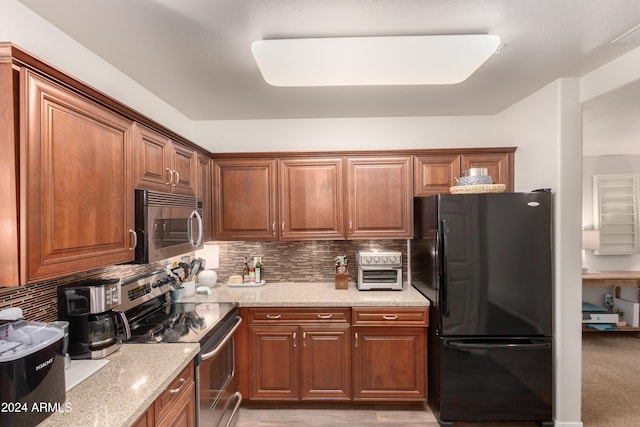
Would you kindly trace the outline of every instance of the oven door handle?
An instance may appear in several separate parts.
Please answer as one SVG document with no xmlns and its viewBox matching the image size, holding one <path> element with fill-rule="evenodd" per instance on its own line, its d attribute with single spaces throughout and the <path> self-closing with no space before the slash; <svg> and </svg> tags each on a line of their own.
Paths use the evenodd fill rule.
<svg viewBox="0 0 640 427">
<path fill-rule="evenodd" d="M 237 317 L 236 323 L 232 329 L 218 345 L 210 352 L 201 355 L 201 360 L 206 360 L 215 357 L 222 349 L 233 336 L 235 332 L 239 327 L 242 322 L 242 317 Z"/>
</svg>

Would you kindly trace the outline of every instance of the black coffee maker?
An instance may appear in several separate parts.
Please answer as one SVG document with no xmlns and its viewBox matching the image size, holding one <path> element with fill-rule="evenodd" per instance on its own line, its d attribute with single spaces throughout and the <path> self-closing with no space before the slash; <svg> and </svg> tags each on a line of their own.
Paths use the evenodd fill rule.
<svg viewBox="0 0 640 427">
<path fill-rule="evenodd" d="M 120 304 L 121 283 L 119 279 L 93 279 L 59 287 L 57 291 L 58 303 L 58 319 L 69 321 L 69 342 L 68 353 L 72 359 L 98 359 L 103 358 L 119 349 L 123 339 L 131 338 L 128 322 L 124 314 L 116 309 Z"/>
</svg>

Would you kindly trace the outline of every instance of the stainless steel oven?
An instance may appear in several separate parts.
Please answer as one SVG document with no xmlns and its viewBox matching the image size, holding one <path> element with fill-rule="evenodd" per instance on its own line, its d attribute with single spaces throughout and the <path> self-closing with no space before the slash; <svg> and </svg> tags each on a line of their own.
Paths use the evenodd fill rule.
<svg viewBox="0 0 640 427">
<path fill-rule="evenodd" d="M 403 290 L 403 274 L 402 253 L 394 251 L 357 251 L 356 256 L 357 274 L 358 272 L 357 285 L 359 290 Z"/>
<path fill-rule="evenodd" d="M 203 241 L 203 213 L 202 202 L 193 196 L 175 195 L 142 190 L 135 190 L 135 232 L 136 236 L 135 259 L 137 263 L 152 263 L 183 254 L 201 248 Z"/>
<path fill-rule="evenodd" d="M 196 374 L 198 410 L 197 417 L 197 425 L 204 427 L 211 426 L 228 427 L 234 423 L 243 397 L 238 390 L 238 380 L 236 376 L 234 357 L 234 340 L 233 335 L 242 322 L 236 311 L 235 315 L 225 322 L 219 333 L 214 335 L 207 343 L 203 344 L 198 359 Z"/>
<path fill-rule="evenodd" d="M 242 321 L 237 303 L 219 302 L 187 303 L 171 302 L 168 294 L 172 279 L 163 269 L 123 281 L 121 296 L 121 308 L 130 324 L 131 337 L 127 342 L 156 344 L 165 343 L 196 342 L 200 343 L 201 349 L 195 360 L 196 368 L 196 415 L 197 425 L 203 427 L 229 427 L 235 422 L 242 399 L 238 386 L 234 354 L 235 350 L 234 335 Z"/>
</svg>

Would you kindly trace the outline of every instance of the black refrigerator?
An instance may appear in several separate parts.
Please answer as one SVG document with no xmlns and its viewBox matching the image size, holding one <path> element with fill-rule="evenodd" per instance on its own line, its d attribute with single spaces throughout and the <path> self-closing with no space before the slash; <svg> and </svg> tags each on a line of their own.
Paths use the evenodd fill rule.
<svg viewBox="0 0 640 427">
<path fill-rule="evenodd" d="M 553 291 L 552 218 L 552 194 L 546 190 L 528 193 L 448 194 L 414 199 L 414 238 L 410 242 L 411 284 L 431 301 L 428 349 L 428 401 L 440 424 L 444 426 L 459 422 L 502 422 L 531 421 L 553 426 L 552 299 Z"/>
</svg>

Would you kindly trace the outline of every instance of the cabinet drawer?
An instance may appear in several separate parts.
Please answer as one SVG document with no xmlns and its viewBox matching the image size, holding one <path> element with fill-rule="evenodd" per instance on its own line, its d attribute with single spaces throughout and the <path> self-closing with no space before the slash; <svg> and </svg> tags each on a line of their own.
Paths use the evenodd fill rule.
<svg viewBox="0 0 640 427">
<path fill-rule="evenodd" d="M 316 308 L 284 308 L 274 307 L 272 308 L 256 308 L 250 309 L 250 314 L 249 323 L 263 323 L 273 324 L 294 323 L 298 324 L 311 323 L 351 323 L 351 317 L 350 308 L 324 308 L 320 307 Z"/>
<path fill-rule="evenodd" d="M 425 307 L 360 307 L 353 307 L 353 324 L 359 326 L 386 326 L 390 325 L 401 326 L 428 326 L 428 309 Z"/>
<path fill-rule="evenodd" d="M 176 402 L 189 390 L 193 390 L 190 386 L 194 380 L 194 365 L 192 361 L 189 365 L 184 368 L 159 396 L 154 403 L 155 419 L 157 423 L 163 419 L 171 409 Z"/>
</svg>

